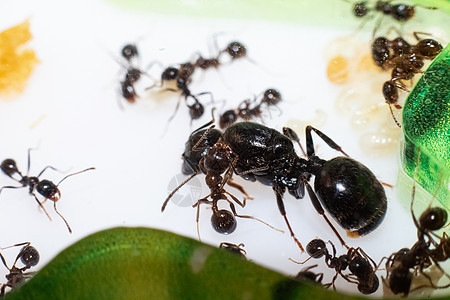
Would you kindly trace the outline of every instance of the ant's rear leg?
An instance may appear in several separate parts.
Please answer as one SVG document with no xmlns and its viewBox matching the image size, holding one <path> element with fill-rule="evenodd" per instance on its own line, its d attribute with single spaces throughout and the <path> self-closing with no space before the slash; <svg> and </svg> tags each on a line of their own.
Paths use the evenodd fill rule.
<svg viewBox="0 0 450 300">
<path fill-rule="evenodd" d="M 346 157 L 350 157 L 341 149 L 341 147 L 335 143 L 332 139 L 319 130 L 315 128 L 310 125 L 309 124 L 306 128 L 306 134 L 307 154 L 308 158 L 309 158 L 315 154 L 314 145 L 311 133 L 311 130 L 313 130 L 329 147 L 344 154 Z"/>
</svg>

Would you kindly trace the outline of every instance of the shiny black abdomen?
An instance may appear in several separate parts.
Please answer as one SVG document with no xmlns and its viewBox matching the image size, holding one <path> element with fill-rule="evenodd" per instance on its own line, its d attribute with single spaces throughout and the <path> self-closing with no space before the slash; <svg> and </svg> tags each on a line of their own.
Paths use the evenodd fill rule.
<svg viewBox="0 0 450 300">
<path fill-rule="evenodd" d="M 376 229 L 385 217 L 387 206 L 387 202 L 384 189 L 375 176 L 369 169 L 357 161 L 346 157 L 336 157 L 326 162 L 320 172 L 316 176 L 314 184 L 315 190 L 321 203 L 326 209 L 337 221 L 341 226 L 356 235 L 362 236 Z"/>
</svg>

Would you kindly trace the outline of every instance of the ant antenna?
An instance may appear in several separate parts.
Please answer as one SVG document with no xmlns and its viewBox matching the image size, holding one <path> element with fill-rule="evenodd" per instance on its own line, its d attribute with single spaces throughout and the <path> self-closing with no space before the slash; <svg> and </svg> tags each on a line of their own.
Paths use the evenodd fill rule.
<svg viewBox="0 0 450 300">
<path fill-rule="evenodd" d="M 92 167 L 88 168 L 84 170 L 74 173 L 70 174 L 66 176 L 62 179 L 59 182 L 56 186 L 59 186 L 60 183 L 69 177 L 75 175 L 91 170 L 95 170 L 95 167 Z"/>
</svg>

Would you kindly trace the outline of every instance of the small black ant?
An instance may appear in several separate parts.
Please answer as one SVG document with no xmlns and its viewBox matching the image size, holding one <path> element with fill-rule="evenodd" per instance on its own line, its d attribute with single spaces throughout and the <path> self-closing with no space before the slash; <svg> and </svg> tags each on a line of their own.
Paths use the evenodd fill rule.
<svg viewBox="0 0 450 300">
<path fill-rule="evenodd" d="M 1 285 L 1 290 L 0 295 L 2 298 L 5 294 L 7 287 L 13 289 L 24 283 L 25 280 L 31 278 L 36 272 L 25 272 L 25 271 L 38 264 L 40 257 L 39 253 L 36 248 L 30 245 L 30 242 L 25 242 L 2 248 L 2 250 L 5 249 L 18 246 L 23 246 L 22 248 L 16 257 L 13 266 L 9 268 L 3 255 L 0 252 L 0 257 L 4 265 L 9 271 L 10 273 L 6 275 L 7 283 Z M 19 259 L 25 266 L 19 269 L 16 265 Z"/>
<path fill-rule="evenodd" d="M 243 248 L 245 245 L 242 243 L 238 245 L 226 242 L 222 242 L 221 244 L 220 242 L 219 248 L 220 248 L 224 249 L 245 259 L 246 257 L 246 252 Z"/>
<path fill-rule="evenodd" d="M 227 127 L 236 122 L 239 118 L 245 121 L 248 121 L 254 118 L 260 118 L 263 112 L 261 107 L 265 105 L 268 107 L 275 106 L 282 101 L 281 93 L 276 89 L 271 88 L 264 91 L 263 96 L 259 103 L 257 101 L 255 96 L 252 102 L 248 99 L 242 101 L 236 109 L 227 110 L 220 116 L 219 123 L 219 127 L 223 129 Z M 252 106 L 253 102 L 255 104 Z"/>
<path fill-rule="evenodd" d="M 272 186 L 280 212 L 284 219 L 292 237 L 302 251 L 303 247 L 295 235 L 288 221 L 282 195 L 287 190 L 296 198 L 303 198 L 305 193 L 305 185 L 315 210 L 325 219 L 343 246 L 347 246 L 325 214 L 322 204 L 342 227 L 346 229 L 348 236 L 357 237 L 367 234 L 377 228 L 384 218 L 387 207 L 386 195 L 381 184 L 367 167 L 349 157 L 338 145 L 322 132 L 310 126 L 306 127 L 307 159 L 300 158 L 295 152 L 293 144 L 290 138 L 275 130 L 260 124 L 249 122 L 241 122 L 231 125 L 222 133 L 212 126 L 205 130 L 215 119 L 193 132 L 189 138 L 183 156 L 183 172 L 188 171 L 191 175 L 167 197 L 162 206 L 163 211 L 174 192 L 200 172 L 207 174 L 206 181 L 211 190 L 211 197 L 222 196 L 224 192 L 223 185 L 229 181 L 233 172 L 247 180 L 254 181 L 258 180 L 262 184 Z M 346 157 L 337 157 L 327 161 L 315 156 L 311 131 L 313 131 L 333 149 L 341 152 Z M 307 181 L 311 175 L 315 176 L 314 190 Z M 232 197 L 242 208 L 245 204 L 238 201 Z M 214 185 L 219 190 L 211 189 Z M 202 198 L 198 203 L 206 201 Z"/>
<path fill-rule="evenodd" d="M 333 254 L 330 254 L 325 243 L 322 239 L 317 238 L 310 241 L 307 245 L 306 250 L 310 257 L 302 262 L 297 262 L 291 259 L 291 261 L 301 264 L 305 263 L 312 258 L 318 259 L 324 256 L 326 265 L 330 268 L 334 269 L 336 273 L 330 283 L 324 285 L 324 287 L 328 287 L 332 286 L 335 290 L 335 282 L 339 274 L 348 282 L 357 284 L 359 291 L 364 294 L 372 294 L 379 288 L 379 280 L 375 273 L 377 265 L 361 248 L 348 248 L 347 253 L 336 257 L 336 250 L 334 244 L 329 240 L 333 250 Z M 351 274 L 346 274 L 342 273 L 348 268 Z"/>
<path fill-rule="evenodd" d="M 447 223 L 448 218 L 448 214 L 446 210 L 440 207 L 431 207 L 431 202 L 429 207 L 422 213 L 418 220 L 415 216 L 413 209 L 413 205 L 415 196 L 415 188 L 417 172 L 418 167 L 416 167 L 414 178 L 412 193 L 412 197 L 410 209 L 413 220 L 417 230 L 418 241 L 410 248 L 404 248 L 394 253 L 387 258 L 385 256 L 380 262 L 379 266 L 385 258 L 387 259 L 386 266 L 386 279 L 382 277 L 384 284 L 388 288 L 395 294 L 401 294 L 406 297 L 410 292 L 424 288 L 442 289 L 450 287 L 450 284 L 439 286 L 433 284 L 431 277 L 424 273 L 424 269 L 431 267 L 434 264 L 444 274 L 450 279 L 450 275 L 445 272 L 438 262 L 443 262 L 450 258 L 450 237 L 444 232 L 442 238 L 433 232 L 444 228 Z M 429 280 L 429 284 L 411 288 L 413 278 L 419 273 Z M 419 147 L 417 158 L 418 163 L 420 156 L 420 149 Z M 435 237 L 439 239 L 439 243 L 435 241 Z"/>
<path fill-rule="evenodd" d="M 310 270 L 318 266 L 317 264 L 305 268 L 298 272 L 294 279 L 299 281 L 302 282 L 308 282 L 313 283 L 322 284 L 323 277 L 324 273 L 315 273 L 311 271 Z"/>
<path fill-rule="evenodd" d="M 416 31 L 414 35 L 418 41 L 416 45 L 410 45 L 407 41 L 400 37 L 390 41 L 384 37 L 378 37 L 372 44 L 372 58 L 376 64 L 385 70 L 392 69 L 391 78 L 383 84 L 382 91 L 385 100 L 388 105 L 395 123 L 400 127 L 402 127 L 395 117 L 392 108 L 393 105 L 397 110 L 403 108 L 398 102 L 399 96 L 398 89 L 409 92 L 403 81 L 412 79 L 415 74 L 422 73 L 421 69 L 424 64 L 423 59 L 434 59 L 443 49 L 442 45 L 438 42 L 432 39 L 420 39 Z"/>
<path fill-rule="evenodd" d="M 73 233 L 67 221 L 59 212 L 56 207 L 56 202 L 60 199 L 61 195 L 60 191 L 58 187 L 64 180 L 71 176 L 79 174 L 96 168 L 93 167 L 74 173 L 67 175 L 55 185 L 52 181 L 46 179 L 40 180 L 39 178 L 47 169 L 51 169 L 58 171 L 57 169 L 51 166 L 47 166 L 36 176 L 29 176 L 30 166 L 30 151 L 33 149 L 28 149 L 28 163 L 27 172 L 25 176 L 20 172 L 15 161 L 12 159 L 6 159 L 1 163 L 0 167 L 3 172 L 11 178 L 23 185 L 21 186 L 3 186 L 0 190 L 0 194 L 5 189 L 12 189 L 28 187 L 30 195 L 33 195 L 40 208 L 42 208 L 46 215 L 51 221 L 51 218 L 42 204 L 47 200 L 53 201 L 55 211 L 64 221 L 70 233 Z M 35 191 L 36 191 L 44 197 L 44 201 L 42 203 L 37 197 Z M 14 178 L 18 175 L 20 179 Z"/>
<path fill-rule="evenodd" d="M 383 16 L 391 16 L 395 20 L 401 22 L 406 22 L 410 20 L 414 17 L 415 13 L 415 7 L 419 7 L 421 5 L 415 5 L 413 6 L 405 4 L 391 4 L 391 0 L 386 1 L 378 0 L 375 2 L 375 6 L 372 7 L 368 6 L 367 1 L 362 1 L 354 3 L 352 10 L 354 16 L 358 18 L 362 18 L 367 16 L 371 12 L 377 13 L 381 15 L 373 33 L 375 36 L 375 31 L 380 25 Z M 423 8 L 432 10 L 437 9 L 434 7 L 423 7 Z"/>
</svg>

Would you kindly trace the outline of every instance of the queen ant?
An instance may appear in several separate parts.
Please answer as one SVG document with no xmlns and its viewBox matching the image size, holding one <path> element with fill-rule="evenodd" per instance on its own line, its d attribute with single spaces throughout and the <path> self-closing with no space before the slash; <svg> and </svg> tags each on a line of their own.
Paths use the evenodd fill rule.
<svg viewBox="0 0 450 300">
<path fill-rule="evenodd" d="M 324 257 L 326 265 L 330 268 L 335 270 L 335 274 L 330 283 L 324 284 L 325 288 L 332 286 L 335 290 L 335 282 L 338 276 L 339 275 L 348 282 L 357 284 L 359 291 L 364 294 L 372 294 L 378 289 L 379 281 L 375 273 L 377 265 L 361 248 L 348 248 L 347 253 L 336 257 L 336 249 L 333 243 L 329 241 L 330 245 L 332 246 L 333 254 L 329 252 L 324 241 L 317 238 L 310 241 L 306 246 L 306 250 L 310 257 L 301 263 L 290 259 L 292 261 L 299 264 L 304 264 L 312 258 L 317 259 Z M 342 273 L 348 268 L 351 273 L 347 274 Z"/>
<path fill-rule="evenodd" d="M 410 248 L 403 248 L 388 257 L 385 257 L 380 261 L 379 266 L 386 258 L 385 270 L 386 268 L 386 278 L 382 278 L 384 285 L 388 288 L 395 294 L 401 294 L 406 297 L 410 292 L 425 288 L 442 289 L 450 287 L 450 283 L 446 285 L 440 286 L 433 283 L 431 277 L 423 271 L 434 264 L 448 279 L 450 275 L 444 271 L 438 262 L 443 262 L 450 258 L 450 239 L 445 231 L 441 237 L 434 232 L 447 226 L 448 214 L 446 210 L 440 207 L 431 207 L 431 203 L 425 211 L 420 215 L 418 220 L 414 214 L 413 207 L 415 197 L 416 181 L 418 163 L 414 175 L 410 209 L 413 221 L 417 229 L 417 233 L 418 241 Z M 412 288 L 413 279 L 418 274 L 422 275 L 427 279 L 429 284 L 425 284 Z M 417 162 L 419 163 L 420 153 L 420 147 L 418 150 Z M 434 239 L 438 238 L 439 242 Z"/>
<path fill-rule="evenodd" d="M 253 102 L 248 99 L 241 102 L 236 109 L 231 109 L 226 111 L 220 116 L 219 123 L 219 127 L 223 129 L 227 127 L 236 122 L 239 118 L 245 121 L 248 121 L 254 118 L 261 118 L 262 112 L 263 114 L 262 107 L 264 104 L 267 108 L 271 106 L 275 106 L 282 101 L 281 93 L 277 89 L 271 88 L 264 91 L 262 98 L 259 103 L 257 100 L 257 96 L 254 97 Z"/>
<path fill-rule="evenodd" d="M 5 189 L 15 189 L 28 187 L 30 193 L 34 198 L 40 207 L 45 213 L 50 220 L 52 220 L 43 205 L 46 200 L 50 200 L 53 201 L 55 212 L 62 218 L 66 225 L 70 234 L 72 230 L 64 217 L 59 212 L 56 206 L 56 202 L 60 199 L 61 195 L 60 191 L 58 187 L 64 180 L 71 176 L 95 169 L 94 167 L 88 168 L 84 170 L 67 175 L 56 184 L 49 180 L 45 179 L 38 179 L 47 169 L 51 169 L 58 171 L 57 169 L 51 166 L 47 166 L 36 176 L 29 176 L 30 166 L 30 153 L 32 149 L 28 149 L 28 163 L 27 172 L 25 176 L 20 172 L 15 161 L 9 158 L 4 160 L 3 161 L 0 166 L 1 170 L 8 176 L 23 185 L 21 186 L 4 186 L 0 189 L 0 193 Z M 40 194 L 44 197 L 44 201 L 42 203 L 37 197 L 36 192 Z M 19 179 L 15 178 L 19 175 Z"/>
<path fill-rule="evenodd" d="M 0 296 L 3 297 L 8 287 L 13 289 L 23 284 L 25 280 L 31 278 L 36 272 L 25 272 L 25 271 L 38 264 L 40 257 L 39 253 L 35 247 L 31 246 L 31 242 L 25 242 L 2 248 L 2 250 L 13 247 L 19 246 L 23 246 L 17 256 L 11 268 L 9 268 L 3 255 L 0 252 L 0 257 L 5 267 L 9 270 L 9 274 L 6 275 L 7 283 L 1 285 L 1 289 Z M 21 268 L 17 267 L 16 265 L 19 259 L 25 265 Z"/>
<path fill-rule="evenodd" d="M 336 235 L 343 246 L 347 246 L 324 212 L 322 204 L 341 226 L 347 230 L 347 236 L 358 237 L 367 234 L 377 228 L 384 218 L 387 207 L 386 195 L 381 184 L 367 167 L 349 157 L 338 145 L 322 132 L 310 126 L 306 126 L 307 159 L 301 158 L 295 153 L 293 143 L 289 137 L 275 130 L 260 124 L 249 122 L 239 122 L 228 127 L 223 133 L 213 127 L 214 120 L 199 128 L 190 135 L 183 154 L 183 172 L 190 176 L 165 199 L 162 208 L 162 212 L 175 192 L 200 172 L 206 174 L 206 183 L 210 187 L 214 205 L 226 193 L 222 187 L 231 179 L 233 172 L 249 181 L 258 181 L 265 185 L 272 186 L 280 213 L 283 217 L 292 237 L 300 249 L 305 251 L 295 235 L 287 218 L 283 198 L 286 188 L 291 195 L 298 199 L 304 197 L 306 187 L 314 208 L 325 220 Z M 311 131 L 315 132 L 327 145 L 345 155 L 345 157 L 336 157 L 327 161 L 315 156 Z M 308 182 L 311 175 L 315 176 L 314 191 Z M 245 207 L 245 197 L 243 203 L 232 197 L 241 207 Z M 204 198 L 196 203 L 209 203 Z M 213 208 L 213 215 L 218 211 Z"/>
</svg>

